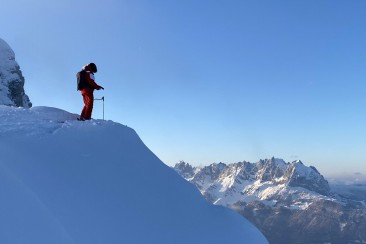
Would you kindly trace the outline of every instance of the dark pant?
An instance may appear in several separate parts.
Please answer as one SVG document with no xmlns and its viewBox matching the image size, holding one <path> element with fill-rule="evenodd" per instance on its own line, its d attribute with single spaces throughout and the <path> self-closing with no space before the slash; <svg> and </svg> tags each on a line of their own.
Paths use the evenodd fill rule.
<svg viewBox="0 0 366 244">
<path fill-rule="evenodd" d="M 81 92 L 81 93 L 83 97 L 84 102 L 84 106 L 80 117 L 83 119 L 88 120 L 92 119 L 91 118 L 93 107 L 94 98 L 93 94 L 93 90 L 89 89 L 83 89 Z"/>
</svg>

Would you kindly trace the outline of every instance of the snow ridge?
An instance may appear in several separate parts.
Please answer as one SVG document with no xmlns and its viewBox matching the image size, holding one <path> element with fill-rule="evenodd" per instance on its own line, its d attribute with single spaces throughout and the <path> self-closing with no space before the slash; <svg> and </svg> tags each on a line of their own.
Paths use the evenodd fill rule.
<svg viewBox="0 0 366 244">
<path fill-rule="evenodd" d="M 39 244 L 58 243 L 92 244 L 109 243 L 129 243 L 133 244 L 156 243 L 168 244 L 205 243 L 268 243 L 262 234 L 244 218 L 233 211 L 207 202 L 195 187 L 184 180 L 173 170 L 160 161 L 144 144 L 134 130 L 126 126 L 110 121 L 94 120 L 82 122 L 75 119 L 77 115 L 58 109 L 46 107 L 35 107 L 30 109 L 5 106 L 0 106 L 0 193 L 1 197 L 0 208 L 0 227 L 2 231 L 0 243 L 14 244 L 21 243 Z"/>
</svg>

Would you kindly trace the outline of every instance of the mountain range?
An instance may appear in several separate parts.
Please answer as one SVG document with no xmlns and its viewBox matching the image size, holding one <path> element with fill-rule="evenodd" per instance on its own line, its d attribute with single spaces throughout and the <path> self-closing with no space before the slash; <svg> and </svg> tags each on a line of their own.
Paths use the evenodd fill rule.
<svg viewBox="0 0 366 244">
<path fill-rule="evenodd" d="M 195 185 L 206 199 L 214 204 L 223 206 L 233 209 L 249 220 L 259 228 L 271 243 L 353 243 L 366 242 L 366 185 L 357 185 L 347 190 L 346 186 L 337 188 L 331 187 L 327 180 L 323 177 L 315 167 L 306 165 L 300 161 L 288 162 L 274 157 L 270 159 L 261 160 L 257 163 L 243 162 L 228 164 L 216 163 L 203 167 L 195 167 L 183 161 L 175 165 L 174 169 L 184 178 Z"/>
</svg>

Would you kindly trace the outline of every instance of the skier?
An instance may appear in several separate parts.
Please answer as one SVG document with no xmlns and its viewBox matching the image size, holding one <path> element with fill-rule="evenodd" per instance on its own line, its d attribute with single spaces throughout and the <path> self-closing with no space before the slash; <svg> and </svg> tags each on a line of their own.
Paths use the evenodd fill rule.
<svg viewBox="0 0 366 244">
<path fill-rule="evenodd" d="M 83 97 L 84 105 L 83 109 L 81 113 L 80 118 L 77 119 L 83 121 L 87 120 L 90 120 L 91 118 L 93 107 L 94 98 L 93 93 L 95 89 L 99 90 L 104 88 L 96 83 L 95 80 L 94 75 L 97 71 L 97 67 L 94 63 L 90 63 L 83 67 L 82 71 L 81 71 L 77 73 L 78 85 L 78 90 L 80 90 Z"/>
</svg>

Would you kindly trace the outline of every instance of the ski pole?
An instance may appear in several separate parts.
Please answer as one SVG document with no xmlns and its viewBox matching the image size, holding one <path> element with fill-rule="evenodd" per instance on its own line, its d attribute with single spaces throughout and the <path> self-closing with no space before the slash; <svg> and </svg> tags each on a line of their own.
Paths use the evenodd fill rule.
<svg viewBox="0 0 366 244">
<path fill-rule="evenodd" d="M 103 97 L 98 99 L 93 99 L 96 100 L 102 100 L 103 102 L 103 121 L 104 119 L 104 95 Z"/>
</svg>

